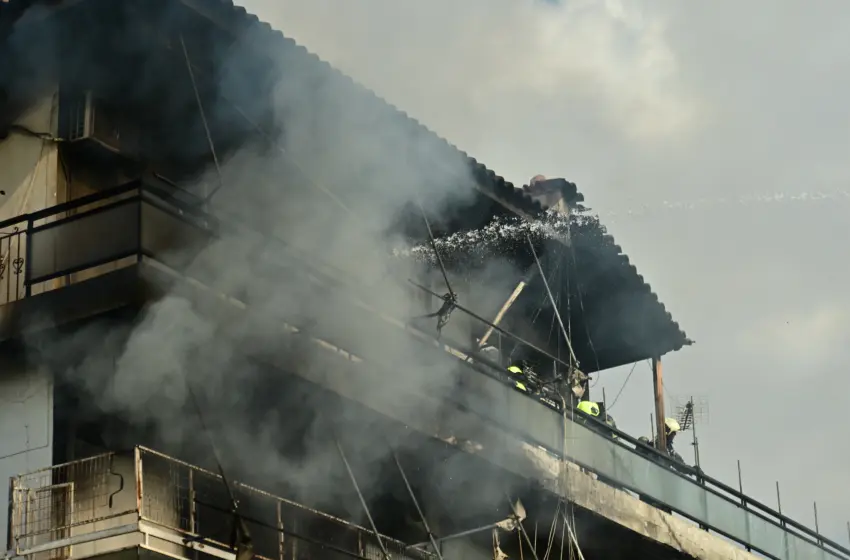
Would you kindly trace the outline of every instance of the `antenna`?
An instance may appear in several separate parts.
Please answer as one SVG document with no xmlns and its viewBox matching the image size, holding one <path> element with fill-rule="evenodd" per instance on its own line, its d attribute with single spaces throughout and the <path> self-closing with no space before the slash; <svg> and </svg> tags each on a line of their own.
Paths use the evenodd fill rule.
<svg viewBox="0 0 850 560">
<path fill-rule="evenodd" d="M 708 423 L 708 403 L 706 398 L 702 397 L 695 400 L 692 395 L 682 404 L 675 406 L 677 420 L 681 427 L 682 431 L 686 431 L 690 430 L 692 433 L 692 445 L 694 449 L 695 464 L 698 469 L 700 465 L 699 442 L 696 427 L 698 421 L 701 425 Z"/>
</svg>

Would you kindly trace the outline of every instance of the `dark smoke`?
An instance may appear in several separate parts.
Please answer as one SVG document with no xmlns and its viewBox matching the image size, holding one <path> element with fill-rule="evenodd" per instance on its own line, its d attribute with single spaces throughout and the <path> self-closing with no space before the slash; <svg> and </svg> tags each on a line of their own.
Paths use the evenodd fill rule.
<svg viewBox="0 0 850 560">
<path fill-rule="evenodd" d="M 66 363 L 65 377 L 106 413 L 152 431 L 154 440 L 191 457 L 209 457 L 209 450 L 187 398 L 186 379 L 197 389 L 229 468 L 273 485 L 283 481 L 315 502 L 330 503 L 351 491 L 329 477 L 339 461 L 330 431 L 344 427 L 360 436 L 356 459 L 362 465 L 377 465 L 388 457 L 387 439 L 394 440 L 374 418 L 297 388 L 284 374 L 272 372 L 245 354 L 284 355 L 295 370 L 312 367 L 317 350 L 294 343 L 282 323 L 304 328 L 320 324 L 357 355 L 380 355 L 382 364 L 392 364 L 395 380 L 369 389 L 400 400 L 412 393 L 447 394 L 456 386 L 455 373 L 433 363 L 432 349 L 415 342 L 387 345 L 355 309 L 304 279 L 305 266 L 291 260 L 293 250 L 335 267 L 337 279 L 358 288 L 365 299 L 387 315 L 403 320 L 423 312 L 421 298 L 413 297 L 405 278 L 424 276 L 442 291 L 440 275 L 417 261 L 393 259 L 393 250 L 410 244 L 398 221 L 423 219 L 409 209 L 419 203 L 437 224 L 443 211 L 461 212 L 473 199 L 473 179 L 466 157 L 293 45 L 263 38 L 269 33 L 256 26 L 228 48 L 192 54 L 216 67 L 214 83 L 202 83 L 204 112 L 209 115 L 222 162 L 221 187 L 208 209 L 229 225 L 214 242 L 196 254 L 175 247 L 170 258 L 191 263 L 180 273 L 203 283 L 210 291 L 246 303 L 246 309 L 228 316 L 210 315 L 177 288 L 150 304 L 131 322 L 98 323 L 37 346 L 53 363 Z M 167 90 L 152 72 L 153 60 L 165 65 L 163 53 L 144 58 L 153 36 L 138 31 L 125 37 L 124 54 L 136 56 L 144 71 L 134 73 L 133 89 L 107 71 L 110 61 L 69 62 L 68 74 L 78 70 L 116 95 L 131 95 L 131 104 L 140 104 L 146 95 L 161 97 L 164 103 L 149 116 L 158 133 L 178 150 L 176 138 L 187 139 L 184 156 L 204 155 L 204 131 L 196 116 L 164 129 L 161 119 L 179 114 L 198 115 L 187 74 L 170 75 Z M 464 279 L 475 288 L 475 303 L 492 308 L 510 289 L 492 271 L 511 267 L 497 259 L 476 277 Z M 246 137 L 246 124 L 236 119 L 233 99 L 270 103 L 271 110 L 238 106 L 253 118 L 267 117 L 262 129 L 276 132 L 274 141 Z M 218 172 L 209 165 L 184 188 L 200 196 L 219 185 Z M 373 495 L 381 490 L 380 470 L 366 468 L 361 484 Z M 459 319 L 452 324 L 452 335 L 463 341 L 470 339 L 469 323 Z M 258 59 L 268 66 L 263 83 L 248 79 Z M 164 14 L 158 26 L 173 32 L 180 21 L 176 14 Z M 445 475 L 459 483 L 480 475 L 458 469 Z M 72 367 L 64 357 L 84 355 Z M 420 415 L 438 415 L 441 411 L 419 410 Z M 81 40 L 81 52 L 92 46 Z"/>
</svg>

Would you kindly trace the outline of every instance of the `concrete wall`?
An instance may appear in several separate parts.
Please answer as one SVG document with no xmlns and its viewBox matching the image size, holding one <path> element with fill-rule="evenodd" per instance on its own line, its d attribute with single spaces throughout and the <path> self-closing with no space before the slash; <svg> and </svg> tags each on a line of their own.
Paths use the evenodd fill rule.
<svg viewBox="0 0 850 560">
<path fill-rule="evenodd" d="M 57 143 L 33 137 L 13 130 L 5 140 L 0 141 L 0 168 L 3 172 L 0 176 L 0 189 L 6 193 L 0 195 L 0 221 L 22 214 L 55 205 L 57 201 L 57 180 L 59 168 Z M 56 133 L 58 120 L 58 94 L 55 92 L 34 103 L 15 123 L 37 133 L 47 133 L 52 135 Z"/>
<path fill-rule="evenodd" d="M 6 551 L 7 539 L 9 490 L 9 479 L 16 475 L 50 466 L 52 462 L 53 426 L 53 383 L 49 372 L 42 369 L 28 368 L 12 357 L 0 355 L 0 548 Z"/>
<path fill-rule="evenodd" d="M 64 160 L 60 158 L 60 142 L 48 139 L 42 139 L 13 128 L 7 138 L 0 142 L 0 222 L 91 194 L 130 180 L 111 166 L 87 166 L 79 164 L 65 148 L 62 153 Z M 26 259 L 26 243 L 23 235 L 15 235 L 15 227 L 22 231 L 27 225 L 22 223 L 0 229 L 0 258 L 5 266 L 0 265 L 0 305 L 23 298 L 24 293 L 23 276 L 20 264 L 15 267 L 15 259 Z M 58 133 L 59 94 L 54 92 L 34 102 L 15 124 L 35 133 L 45 133 L 55 137 Z M 132 264 L 136 259 L 125 259 L 33 286 L 33 294 L 61 287 L 69 283 L 79 282 Z M 99 202 L 38 221 L 35 225 L 42 225 L 51 221 L 90 210 L 106 203 Z M 53 251 L 63 251 L 60 243 Z"/>
<path fill-rule="evenodd" d="M 0 221 L 56 205 L 60 200 L 58 143 L 31 136 L 13 129 L 7 138 L 0 142 Z M 0 271 L 0 304 L 16 300 L 23 296 L 23 274 L 14 274 L 16 257 L 25 258 L 26 250 L 23 236 L 14 235 L 14 225 L 0 230 Z M 36 101 L 15 123 L 33 132 L 55 135 L 58 122 L 58 94 L 54 92 Z M 20 225 L 21 231 L 26 225 Z"/>
</svg>

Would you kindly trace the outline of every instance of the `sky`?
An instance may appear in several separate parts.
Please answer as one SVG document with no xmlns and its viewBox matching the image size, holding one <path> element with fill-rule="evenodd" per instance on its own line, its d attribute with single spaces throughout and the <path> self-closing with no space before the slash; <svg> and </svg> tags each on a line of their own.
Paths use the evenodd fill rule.
<svg viewBox="0 0 850 560">
<path fill-rule="evenodd" d="M 845 245 L 850 235 L 850 103 L 850 10 L 842 0 L 820 0 L 816 9 L 800 0 L 688 2 L 578 0 L 560 3 L 525 0 L 358 0 L 236 0 L 242 5 L 518 185 L 539 173 L 573 180 L 631 259 L 696 345 L 664 357 L 667 404 L 690 397 L 707 404 L 707 413 L 698 426 L 702 464 L 708 474 L 737 487 L 737 460 L 741 461 L 744 492 L 770 505 L 776 505 L 775 481 L 780 482 L 783 512 L 813 527 L 813 501 L 817 501 L 821 532 L 847 545 L 850 514 L 850 445 L 845 408 L 850 402 L 850 295 Z M 604 372 L 594 390 L 604 387 L 609 402 L 624 388 L 612 411 L 621 428 L 636 435 L 647 434 L 653 405 L 650 368 L 641 362 L 624 387 L 630 366 Z M 679 443 L 679 451 L 691 461 L 688 434 Z"/>
</svg>

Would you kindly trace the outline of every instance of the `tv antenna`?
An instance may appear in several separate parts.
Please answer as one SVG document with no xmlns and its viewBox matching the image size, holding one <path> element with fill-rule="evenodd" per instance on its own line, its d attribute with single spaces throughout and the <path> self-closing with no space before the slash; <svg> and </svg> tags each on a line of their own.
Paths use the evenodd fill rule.
<svg viewBox="0 0 850 560">
<path fill-rule="evenodd" d="M 696 427 L 696 423 L 704 424 L 708 422 L 708 401 L 704 398 L 695 399 L 692 395 L 683 404 L 676 406 L 676 418 L 680 425 L 682 431 L 686 431 L 690 430 L 692 433 L 692 444 L 694 451 L 695 464 L 697 468 L 700 468 L 699 442 Z"/>
</svg>

